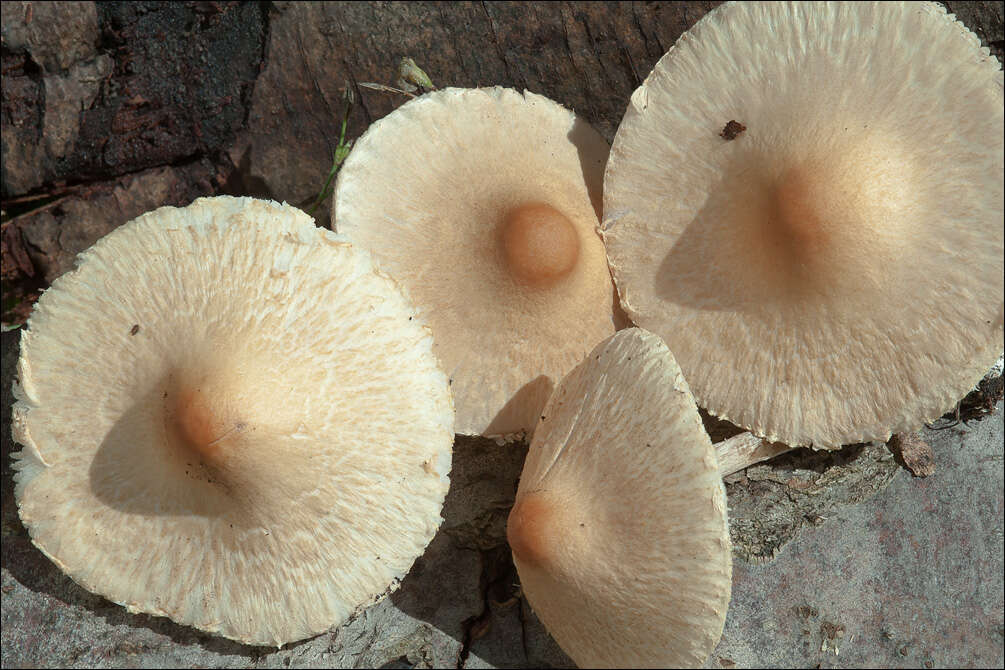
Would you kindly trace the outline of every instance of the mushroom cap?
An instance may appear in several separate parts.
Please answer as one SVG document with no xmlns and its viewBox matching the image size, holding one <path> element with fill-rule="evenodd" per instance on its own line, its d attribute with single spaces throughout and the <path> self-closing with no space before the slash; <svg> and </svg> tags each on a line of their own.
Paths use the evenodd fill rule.
<svg viewBox="0 0 1005 670">
<path fill-rule="evenodd" d="M 279 645 L 319 633 L 394 589 L 436 532 L 448 483 L 453 436 L 451 395 L 433 353 L 431 337 L 396 284 L 374 271 L 369 255 L 314 224 L 310 217 L 290 206 L 244 198 L 202 198 L 186 208 L 165 207 L 142 216 L 107 235 L 78 258 L 78 268 L 56 280 L 38 301 L 22 336 L 12 433 L 25 448 L 14 455 L 18 508 L 36 546 L 79 584 L 134 611 L 156 614 L 246 643 Z"/>
<path fill-rule="evenodd" d="M 614 332 L 615 295 L 602 242 L 597 231 L 608 145 L 592 127 L 558 104 L 542 96 L 498 87 L 475 89 L 446 89 L 428 93 L 407 103 L 376 123 L 359 139 L 339 172 L 334 199 L 332 228 L 372 251 L 380 266 L 401 282 L 434 332 L 436 352 L 451 379 L 456 405 L 457 433 L 504 436 L 531 431 L 553 385 L 598 342 Z"/>
<path fill-rule="evenodd" d="M 712 446 L 687 385 L 668 348 L 658 337 L 636 327 L 619 332 L 599 345 L 558 386 L 536 428 L 506 531 L 524 592 L 535 612 L 561 647 L 580 667 L 699 667 L 721 637 L 731 591 L 731 546 L 728 530 L 725 493 Z"/>
<path fill-rule="evenodd" d="M 770 441 L 829 448 L 911 430 L 945 412 L 979 380 L 1003 347 L 1003 79 L 1000 65 L 964 26 L 934 3 L 743 3 L 719 6 L 683 35 L 634 94 L 614 142 L 605 178 L 605 243 L 624 309 L 637 324 L 661 335 L 672 349 L 700 405 Z M 724 131 L 731 120 L 747 128 L 730 140 Z"/>
</svg>

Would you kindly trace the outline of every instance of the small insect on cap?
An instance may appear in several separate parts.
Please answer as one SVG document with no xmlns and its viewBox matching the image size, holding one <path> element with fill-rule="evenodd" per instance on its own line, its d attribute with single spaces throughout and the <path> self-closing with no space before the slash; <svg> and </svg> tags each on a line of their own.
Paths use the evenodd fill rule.
<svg viewBox="0 0 1005 670">
<path fill-rule="evenodd" d="M 436 352 L 451 379 L 457 406 L 457 431 L 462 434 L 507 435 L 531 431 L 553 386 L 597 342 L 614 332 L 614 292 L 602 243 L 596 231 L 608 145 L 599 134 L 570 111 L 542 96 L 502 88 L 447 89 L 425 94 L 378 121 L 358 141 L 338 175 L 332 227 L 373 252 L 379 264 L 403 284 L 434 331 Z"/>
<path fill-rule="evenodd" d="M 394 282 L 373 270 L 369 255 L 323 229 L 294 207 L 246 198 L 204 198 L 183 209 L 161 208 L 118 228 L 80 256 L 77 269 L 56 280 L 38 301 L 21 341 L 12 432 L 25 449 L 14 454 L 18 508 L 35 544 L 77 583 L 134 611 L 159 615 L 249 644 L 280 645 L 322 632 L 395 588 L 436 532 L 448 483 L 453 433 L 449 386 L 433 355 L 431 338 Z"/>
<path fill-rule="evenodd" d="M 666 345 L 656 335 L 631 327 L 602 342 L 559 383 L 535 431 L 506 530 L 523 591 L 533 609 L 560 646 L 581 667 L 698 667 L 704 662 L 721 636 L 731 591 L 731 548 L 728 531 L 725 495 L 713 449 L 687 385 Z"/>
<path fill-rule="evenodd" d="M 1003 78 L 1000 65 L 966 28 L 935 3 L 742 2 L 719 6 L 683 35 L 634 94 L 615 139 L 605 177 L 605 243 L 624 309 L 635 323 L 660 335 L 670 346 L 702 407 L 772 441 L 826 448 L 908 432 L 941 415 L 976 384 L 1003 349 Z"/>
</svg>

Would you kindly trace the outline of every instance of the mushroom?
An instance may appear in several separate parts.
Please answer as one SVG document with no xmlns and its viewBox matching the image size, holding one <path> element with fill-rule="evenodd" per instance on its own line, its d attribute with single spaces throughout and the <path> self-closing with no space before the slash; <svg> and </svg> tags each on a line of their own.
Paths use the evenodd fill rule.
<svg viewBox="0 0 1005 670">
<path fill-rule="evenodd" d="M 940 416 L 979 380 L 1003 349 L 1003 75 L 999 64 L 968 30 L 936 3 L 744 3 L 721 5 L 683 35 L 634 94 L 615 139 L 605 177 L 605 243 L 624 309 L 636 324 L 659 334 L 669 344 L 701 406 L 769 440 L 823 448 L 890 437 Z"/>
<path fill-rule="evenodd" d="M 79 257 L 77 269 L 57 279 L 38 301 L 22 336 L 12 433 L 24 448 L 14 455 L 18 509 L 35 545 L 77 583 L 133 611 L 154 614 L 249 644 L 279 645 L 322 632 L 394 589 L 435 533 L 448 483 L 453 435 L 451 398 L 447 380 L 432 352 L 432 338 L 394 282 L 374 270 L 368 255 L 330 232 L 315 227 L 311 218 L 293 207 L 245 198 L 202 198 L 186 208 L 165 207 L 142 216 L 107 235 Z"/>
<path fill-rule="evenodd" d="M 699 667 L 721 637 L 731 590 L 731 546 L 728 531 L 725 494 L 714 451 L 687 385 L 667 346 L 655 335 L 634 327 L 608 338 L 562 380 L 544 410 L 534 434 L 506 530 L 523 591 L 535 612 L 564 651 L 581 667 Z"/>
<path fill-rule="evenodd" d="M 598 342 L 614 332 L 614 292 L 598 227 L 607 144 L 594 129 L 559 104 L 533 93 L 498 88 L 442 89 L 414 99 L 372 125 L 357 142 L 338 175 L 331 227 L 370 250 L 383 268 L 402 283 L 433 331 L 436 351 L 450 378 L 457 404 L 457 433 L 507 436 L 530 432 L 554 384 Z"/>
</svg>

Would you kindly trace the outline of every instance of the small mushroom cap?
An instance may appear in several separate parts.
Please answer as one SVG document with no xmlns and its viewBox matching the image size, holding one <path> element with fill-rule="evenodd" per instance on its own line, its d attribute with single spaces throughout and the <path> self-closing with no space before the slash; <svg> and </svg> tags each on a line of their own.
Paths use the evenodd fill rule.
<svg viewBox="0 0 1005 670">
<path fill-rule="evenodd" d="M 448 481 L 453 434 L 451 392 L 432 352 L 432 339 L 395 283 L 374 271 L 369 257 L 292 207 L 246 198 L 204 198 L 183 209 L 163 207 L 115 230 L 78 257 L 78 268 L 60 278 L 41 296 L 22 336 L 13 417 L 14 438 L 25 447 L 14 455 L 19 512 L 37 547 L 78 583 L 134 611 L 156 614 L 249 644 L 279 645 L 319 633 L 393 590 L 436 532 Z"/>
<path fill-rule="evenodd" d="M 334 201 L 332 228 L 372 251 L 381 267 L 403 284 L 434 332 L 436 352 L 450 377 L 457 405 L 457 433 L 502 436 L 531 431 L 554 384 L 598 342 L 614 332 L 614 290 L 597 226 L 608 145 L 596 131 L 562 106 L 542 96 L 501 88 L 440 90 L 420 96 L 375 123 L 357 142 L 339 173 Z"/>
<path fill-rule="evenodd" d="M 601 344 L 558 385 L 536 428 L 506 531 L 524 592 L 535 612 L 561 647 L 580 667 L 698 667 L 703 663 L 721 636 L 731 592 L 731 552 L 724 491 L 713 449 L 687 385 L 667 346 L 656 336 L 637 328 L 622 330 Z"/>
<path fill-rule="evenodd" d="M 616 136 L 605 178 L 605 243 L 624 309 L 635 322 L 667 340 L 701 406 L 769 440 L 827 449 L 911 430 L 945 412 L 977 382 L 1003 349 L 1003 80 L 1000 65 L 964 26 L 934 3 L 831 3 L 745 2 L 720 6 L 683 35 L 635 93 Z M 721 134 L 731 120 L 747 129 L 729 138 Z"/>
</svg>

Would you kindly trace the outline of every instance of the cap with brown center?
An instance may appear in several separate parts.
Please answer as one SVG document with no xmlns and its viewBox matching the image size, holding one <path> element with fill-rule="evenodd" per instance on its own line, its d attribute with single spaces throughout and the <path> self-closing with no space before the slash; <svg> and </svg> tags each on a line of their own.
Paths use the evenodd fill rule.
<svg viewBox="0 0 1005 670">
<path fill-rule="evenodd" d="M 701 406 L 772 441 L 829 448 L 909 430 L 942 414 L 980 379 L 1003 347 L 1003 79 L 1000 65 L 968 30 L 934 3 L 743 3 L 717 7 L 681 38 L 635 93 L 615 140 L 605 178 L 605 242 L 624 308 L 637 324 L 666 338 Z"/>
<path fill-rule="evenodd" d="M 702 664 L 721 636 L 731 591 L 731 553 L 724 491 L 713 449 L 685 380 L 665 344 L 657 336 L 637 328 L 621 331 L 596 347 L 558 386 L 536 428 L 506 532 L 523 589 L 533 609 L 564 651 L 581 667 L 696 667 Z"/>
<path fill-rule="evenodd" d="M 161 208 L 119 228 L 81 255 L 78 268 L 55 281 L 39 300 L 22 337 L 12 430 L 24 449 L 15 455 L 17 505 L 35 544 L 77 583 L 135 611 L 160 615 L 246 643 L 279 645 L 323 631 L 394 588 L 435 533 L 448 482 L 453 434 L 450 390 L 432 352 L 432 339 L 395 283 L 374 271 L 369 257 L 292 207 L 244 198 L 204 198 L 183 209 Z"/>
<path fill-rule="evenodd" d="M 614 294 L 602 242 L 596 232 L 608 146 L 600 135 L 571 112 L 542 96 L 500 88 L 438 90 L 409 102 L 373 125 L 357 142 L 338 175 L 332 227 L 372 251 L 381 266 L 404 285 L 434 332 L 436 351 L 452 381 L 457 407 L 456 430 L 464 434 L 506 435 L 530 431 L 555 382 L 601 339 L 614 332 Z"/>
</svg>

